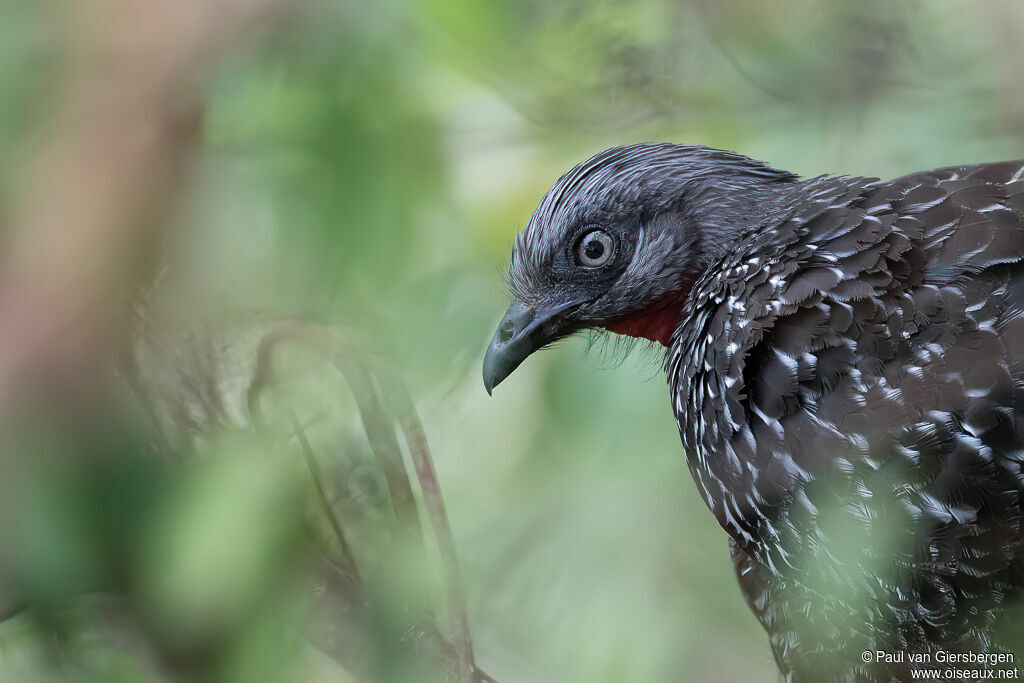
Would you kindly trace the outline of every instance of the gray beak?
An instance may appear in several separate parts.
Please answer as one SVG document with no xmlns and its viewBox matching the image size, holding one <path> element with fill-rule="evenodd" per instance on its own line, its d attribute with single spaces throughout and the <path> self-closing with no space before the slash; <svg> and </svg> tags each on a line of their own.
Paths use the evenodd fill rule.
<svg viewBox="0 0 1024 683">
<path fill-rule="evenodd" d="M 483 382 L 488 394 L 517 368 L 527 357 L 540 348 L 570 333 L 575 327 L 558 316 L 576 304 L 540 309 L 531 308 L 516 300 L 511 305 L 499 325 L 486 352 L 483 363 Z"/>
</svg>

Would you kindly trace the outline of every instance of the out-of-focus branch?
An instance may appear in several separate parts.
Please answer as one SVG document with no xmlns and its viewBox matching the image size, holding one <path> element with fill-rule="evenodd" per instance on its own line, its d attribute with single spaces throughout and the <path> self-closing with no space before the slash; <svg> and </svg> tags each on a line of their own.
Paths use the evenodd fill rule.
<svg viewBox="0 0 1024 683">
<path fill-rule="evenodd" d="M 260 419 L 260 395 L 270 383 L 273 372 L 273 352 L 280 343 L 289 341 L 301 344 L 332 362 L 343 375 L 356 401 L 371 449 L 385 470 L 397 522 L 406 532 L 416 532 L 421 548 L 425 539 L 421 535 L 424 525 L 432 531 L 441 559 L 446 590 L 445 605 L 449 622 L 449 634 L 442 637 L 435 624 L 418 624 L 413 628 L 426 643 L 440 645 L 441 656 L 451 668 L 452 679 L 464 683 L 493 683 L 493 679 L 476 667 L 465 601 L 465 596 L 455 545 L 424 429 L 412 399 L 401 378 L 385 364 L 364 356 L 338 339 L 328 328 L 302 320 L 286 319 L 270 325 L 258 346 L 253 377 L 246 392 L 249 413 Z M 334 515 L 320 482 L 321 478 L 314 454 L 298 418 L 291 412 L 291 422 L 344 555 L 354 568 L 355 563 L 340 522 Z M 421 524 L 410 481 L 393 428 L 394 421 L 398 423 L 404 436 L 427 514 L 427 525 Z M 326 648 L 333 653 L 339 648 L 328 644 Z"/>
<path fill-rule="evenodd" d="M 444 566 L 452 644 L 455 652 L 461 681 L 474 681 L 477 674 L 473 655 L 471 634 L 465 605 L 466 601 L 454 541 L 423 426 L 410 395 L 401 379 L 394 373 L 386 372 L 382 380 L 386 398 L 403 431 L 420 487 L 426 509 L 434 531 Z"/>
<path fill-rule="evenodd" d="M 384 470 L 396 518 L 407 532 L 417 534 L 421 531 L 411 484 L 405 469 L 397 436 L 375 388 L 372 375 L 356 353 L 341 349 L 337 341 L 324 327 L 297 320 L 281 320 L 273 325 L 261 341 L 257 356 L 256 375 L 250 386 L 248 400 L 250 412 L 259 414 L 258 398 L 271 373 L 271 357 L 277 343 L 288 340 L 300 342 L 332 361 L 345 378 L 354 396 L 371 448 Z"/>
<path fill-rule="evenodd" d="M 62 68 L 50 108 L 36 131 L 37 147 L 13 186 L 0 246 L 0 502 L 0 599 L 7 593 L 6 560 L 11 548 L 7 521 L 19 515 L 9 507 L 22 477 L 11 453 L 20 453 L 18 426 L 28 406 L 36 417 L 77 428 L 90 425 L 97 412 L 111 408 L 103 397 L 110 361 L 122 340 L 122 319 L 129 301 L 151 271 L 151 259 L 198 143 L 202 98 L 196 86 L 197 73 L 285 0 L 65 0 L 53 15 L 64 17 Z"/>
<path fill-rule="evenodd" d="M 96 387 L 101 360 L 118 339 L 118 322 L 126 300 L 149 271 L 149 258 L 183 178 L 198 138 L 201 99 L 194 86 L 197 71 L 285 0 L 95 0 L 88 2 L 64 2 L 65 66 L 53 107 L 38 131 L 39 146 L 16 186 L 0 264 L 0 416 L 7 411 L 12 397 L 42 393 L 45 401 L 91 396 Z"/>
<path fill-rule="evenodd" d="M 294 433 L 298 440 L 309 471 L 314 482 L 318 497 L 325 515 L 333 531 L 345 563 L 344 569 L 354 581 L 359 581 L 358 566 L 340 521 L 334 511 L 332 507 L 323 482 L 323 475 L 315 454 L 309 441 L 304 428 L 293 409 L 289 406 L 289 416 Z"/>
</svg>

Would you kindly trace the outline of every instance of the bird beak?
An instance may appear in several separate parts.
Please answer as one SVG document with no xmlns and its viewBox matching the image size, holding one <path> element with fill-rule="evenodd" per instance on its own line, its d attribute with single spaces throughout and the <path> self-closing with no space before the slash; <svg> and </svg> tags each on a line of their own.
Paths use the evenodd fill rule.
<svg viewBox="0 0 1024 683">
<path fill-rule="evenodd" d="M 483 382 L 488 394 L 507 377 L 533 352 L 573 331 L 573 325 L 559 316 L 578 303 L 546 308 L 533 308 L 515 300 L 511 305 L 499 325 L 486 352 L 483 363 Z"/>
</svg>

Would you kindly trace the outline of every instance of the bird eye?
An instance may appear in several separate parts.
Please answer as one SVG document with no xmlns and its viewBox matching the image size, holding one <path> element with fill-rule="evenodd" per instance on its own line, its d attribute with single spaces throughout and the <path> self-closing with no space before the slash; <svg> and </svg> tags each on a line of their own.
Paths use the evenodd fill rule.
<svg viewBox="0 0 1024 683">
<path fill-rule="evenodd" d="M 603 266 L 609 262 L 614 254 L 615 245 L 612 238 L 607 232 L 598 229 L 585 233 L 579 240 L 575 251 L 577 262 L 582 266 L 588 268 L 597 268 Z"/>
</svg>

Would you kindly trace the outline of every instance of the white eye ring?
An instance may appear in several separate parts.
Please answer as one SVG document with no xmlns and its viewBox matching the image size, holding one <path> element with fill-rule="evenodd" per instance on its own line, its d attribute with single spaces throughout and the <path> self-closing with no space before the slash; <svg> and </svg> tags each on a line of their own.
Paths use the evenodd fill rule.
<svg viewBox="0 0 1024 683">
<path fill-rule="evenodd" d="M 580 266 L 588 268 L 598 268 L 607 264 L 614 257 L 615 245 L 612 236 L 599 228 L 585 233 L 578 241 L 575 251 L 576 258 Z"/>
</svg>

